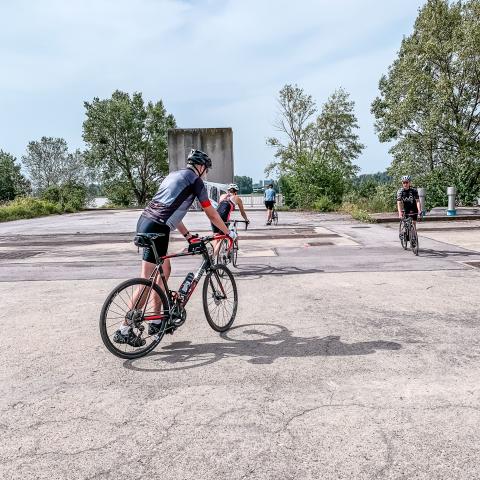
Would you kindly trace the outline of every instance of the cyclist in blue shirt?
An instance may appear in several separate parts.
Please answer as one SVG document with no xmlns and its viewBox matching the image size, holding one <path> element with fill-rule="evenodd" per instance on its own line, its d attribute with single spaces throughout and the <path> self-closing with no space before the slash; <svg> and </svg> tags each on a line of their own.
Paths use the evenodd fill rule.
<svg viewBox="0 0 480 480">
<path fill-rule="evenodd" d="M 267 225 L 271 225 L 272 219 L 273 208 L 276 200 L 276 193 L 274 189 L 273 188 L 273 184 L 269 184 L 267 189 L 265 190 L 264 195 L 264 202 L 267 209 Z"/>
</svg>

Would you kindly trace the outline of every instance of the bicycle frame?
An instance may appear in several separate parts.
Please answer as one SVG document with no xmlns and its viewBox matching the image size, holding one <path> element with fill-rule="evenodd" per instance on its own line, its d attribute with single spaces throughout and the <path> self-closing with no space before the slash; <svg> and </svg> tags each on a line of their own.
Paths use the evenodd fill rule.
<svg viewBox="0 0 480 480">
<path fill-rule="evenodd" d="M 416 215 L 414 214 L 407 214 L 402 217 L 401 221 L 406 227 L 409 231 L 412 228 L 413 224 L 413 215 Z"/>
<path fill-rule="evenodd" d="M 192 256 L 200 254 L 203 256 L 203 260 L 196 272 L 187 292 L 180 300 L 180 308 L 185 307 L 199 282 L 206 271 L 210 270 L 213 265 L 205 244 L 214 240 L 218 240 L 229 239 L 229 251 L 232 247 L 234 241 L 227 235 L 215 235 L 194 240 L 189 244 L 193 247 L 193 251 L 178 253 L 159 257 L 153 241 L 150 246 L 153 250 L 156 261 L 156 265 L 148 280 L 152 282 L 149 289 L 143 312 L 143 317 L 146 322 L 150 321 L 167 319 L 171 318 L 171 314 L 172 308 L 179 298 L 178 291 L 170 290 L 163 268 L 163 264 L 166 259 L 181 257 Z M 148 303 L 153 286 L 157 281 L 159 274 L 162 281 L 164 293 L 165 291 L 169 308 L 169 312 L 162 315 L 153 315 L 145 316 L 145 309 Z M 225 295 L 221 281 L 219 284 L 223 294 Z M 195 244 L 198 244 L 199 250 L 195 251 Z M 141 299 L 143 295 L 143 291 L 139 298 Z"/>
</svg>

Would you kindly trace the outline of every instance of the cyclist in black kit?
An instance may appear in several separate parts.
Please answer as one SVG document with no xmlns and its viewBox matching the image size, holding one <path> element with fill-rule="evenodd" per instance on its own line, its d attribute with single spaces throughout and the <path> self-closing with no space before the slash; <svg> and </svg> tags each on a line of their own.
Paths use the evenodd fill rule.
<svg viewBox="0 0 480 480">
<path fill-rule="evenodd" d="M 230 218 L 231 213 L 234 211 L 236 206 L 238 206 L 241 215 L 246 222 L 249 223 L 242 201 L 238 194 L 239 189 L 238 184 L 232 183 L 228 185 L 226 194 L 221 195 L 217 209 L 218 214 L 224 222 L 228 222 Z M 223 233 L 217 228 L 212 222 L 212 229 L 214 233 Z M 219 242 L 215 242 L 214 247 L 216 253 L 218 248 Z"/>
<path fill-rule="evenodd" d="M 405 216 L 411 216 L 415 223 L 420 213 L 421 215 L 421 209 L 419 197 L 417 189 L 411 187 L 411 177 L 408 175 L 402 177 L 402 187 L 397 192 L 397 207 L 400 220 Z"/>
<path fill-rule="evenodd" d="M 221 195 L 217 209 L 218 213 L 224 222 L 229 221 L 231 213 L 234 211 L 236 206 L 238 206 L 241 215 L 248 224 L 249 222 L 241 199 L 238 195 L 239 188 L 237 184 L 232 183 L 228 185 L 226 194 Z M 212 223 L 212 229 L 214 233 L 221 233 L 219 229 Z"/>
</svg>

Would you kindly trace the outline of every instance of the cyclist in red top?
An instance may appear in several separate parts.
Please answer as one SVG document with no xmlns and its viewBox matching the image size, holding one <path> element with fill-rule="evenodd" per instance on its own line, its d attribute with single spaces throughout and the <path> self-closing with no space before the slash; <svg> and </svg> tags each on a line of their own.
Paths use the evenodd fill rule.
<svg viewBox="0 0 480 480">
<path fill-rule="evenodd" d="M 236 183 L 229 184 L 227 189 L 227 193 L 221 195 L 217 209 L 217 211 L 224 222 L 229 221 L 231 213 L 234 211 L 236 206 L 238 206 L 241 215 L 248 224 L 249 221 L 244 208 L 242 200 L 238 194 L 239 188 Z M 219 228 L 212 224 L 212 229 L 214 233 L 221 233 Z"/>
<path fill-rule="evenodd" d="M 249 221 L 245 211 L 242 200 L 238 194 L 239 189 L 238 184 L 232 183 L 227 186 L 227 193 L 221 195 L 217 209 L 217 211 L 221 218 L 224 222 L 228 222 L 230 218 L 231 213 L 234 211 L 236 206 L 238 206 L 241 215 L 248 225 Z M 221 233 L 220 229 L 212 223 L 212 229 L 214 233 Z M 214 250 L 216 254 L 219 244 L 217 240 L 214 244 Z"/>
</svg>

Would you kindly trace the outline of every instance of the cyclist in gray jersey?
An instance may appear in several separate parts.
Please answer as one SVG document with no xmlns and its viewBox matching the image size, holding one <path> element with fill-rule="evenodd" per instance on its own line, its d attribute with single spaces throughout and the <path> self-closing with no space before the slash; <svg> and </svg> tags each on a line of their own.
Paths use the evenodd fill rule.
<svg viewBox="0 0 480 480">
<path fill-rule="evenodd" d="M 187 168 L 169 174 L 162 182 L 159 189 L 142 213 L 137 224 L 137 233 L 160 233 L 164 235 L 154 241 L 158 255 L 163 257 L 167 254 L 170 232 L 176 229 L 189 241 L 194 237 L 185 226 L 182 221 L 196 197 L 209 220 L 223 233 L 234 239 L 236 234 L 230 231 L 209 200 L 206 188 L 202 179 L 212 165 L 211 160 L 206 153 L 198 150 L 192 149 L 187 159 Z M 133 333 L 129 325 L 124 324 L 115 334 L 114 339 L 115 343 L 126 343 L 132 346 L 137 346 L 138 339 Z M 156 266 L 154 255 L 150 248 L 145 248 L 142 261 L 141 276 L 148 279 Z M 149 335 L 155 335 L 160 329 L 161 321 L 156 322 L 152 321 L 149 326 Z M 163 268 L 167 280 L 171 271 L 170 259 L 164 259 Z M 163 289 L 163 282 L 158 279 L 158 286 Z"/>
</svg>

